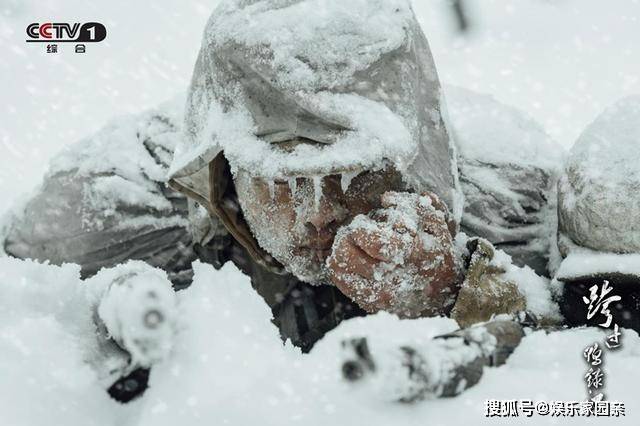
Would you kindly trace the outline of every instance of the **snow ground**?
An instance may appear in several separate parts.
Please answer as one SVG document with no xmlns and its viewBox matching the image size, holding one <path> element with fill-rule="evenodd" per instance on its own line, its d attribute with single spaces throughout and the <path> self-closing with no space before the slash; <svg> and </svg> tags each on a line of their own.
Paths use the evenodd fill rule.
<svg viewBox="0 0 640 426">
<path fill-rule="evenodd" d="M 325 337 L 309 355 L 302 355 L 296 347 L 281 345 L 276 328 L 270 322 L 270 311 L 251 287 L 247 278 L 231 264 L 216 272 L 210 265 L 196 263 L 194 286 L 177 294 L 181 321 L 170 356 L 151 370 L 150 387 L 142 398 L 125 406 L 112 401 L 96 382 L 95 372 L 89 365 L 95 346 L 87 292 L 75 265 L 53 266 L 5 258 L 0 259 L 0 373 L 0 424 L 14 426 L 55 425 L 156 426 L 182 424 L 191 426 L 216 424 L 307 425 L 379 425 L 540 424 L 638 424 L 636 389 L 640 373 L 635 367 L 640 353 L 640 339 L 635 332 L 625 331 L 623 349 L 605 354 L 606 388 L 609 398 L 627 403 L 626 418 L 567 418 L 535 417 L 508 421 L 484 417 L 485 399 L 582 400 L 586 395 L 582 377 L 586 369 L 581 350 L 604 337 L 598 329 L 580 329 L 550 334 L 539 332 L 528 335 L 504 367 L 486 369 L 481 383 L 456 398 L 424 402 L 408 406 L 388 401 L 384 389 L 374 382 L 351 386 L 340 379 L 339 342 L 348 337 L 368 336 L 374 358 L 386 348 L 408 343 L 418 347 L 433 336 L 456 329 L 451 319 L 435 318 L 401 322 L 387 313 L 348 321 Z"/>
</svg>

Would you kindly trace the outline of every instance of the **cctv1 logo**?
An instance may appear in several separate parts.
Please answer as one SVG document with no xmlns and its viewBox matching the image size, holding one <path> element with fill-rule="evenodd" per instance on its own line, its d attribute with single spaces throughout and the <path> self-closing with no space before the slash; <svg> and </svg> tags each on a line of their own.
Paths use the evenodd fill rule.
<svg viewBox="0 0 640 426">
<path fill-rule="evenodd" d="M 26 32 L 28 36 L 27 42 L 40 42 L 53 43 L 66 42 L 85 43 L 100 42 L 105 39 L 107 34 L 105 26 L 100 23 L 94 22 L 86 23 L 33 23 L 27 26 Z"/>
</svg>

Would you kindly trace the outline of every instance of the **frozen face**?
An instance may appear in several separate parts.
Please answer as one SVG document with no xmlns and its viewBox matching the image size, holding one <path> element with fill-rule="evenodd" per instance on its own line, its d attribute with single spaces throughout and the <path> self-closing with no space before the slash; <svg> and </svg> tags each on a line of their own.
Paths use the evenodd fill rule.
<svg viewBox="0 0 640 426">
<path fill-rule="evenodd" d="M 283 180 L 268 181 L 253 176 L 247 171 L 241 170 L 236 173 L 234 180 L 240 204 L 246 220 L 254 236 L 260 245 L 299 279 L 306 282 L 316 284 L 327 282 L 326 276 L 325 260 L 330 254 L 334 238 L 338 229 L 347 224 L 356 216 L 380 208 L 380 196 L 387 191 L 401 191 L 405 188 L 400 174 L 392 166 L 382 170 L 361 173 L 355 176 L 346 174 L 321 177 L 300 177 Z"/>
</svg>

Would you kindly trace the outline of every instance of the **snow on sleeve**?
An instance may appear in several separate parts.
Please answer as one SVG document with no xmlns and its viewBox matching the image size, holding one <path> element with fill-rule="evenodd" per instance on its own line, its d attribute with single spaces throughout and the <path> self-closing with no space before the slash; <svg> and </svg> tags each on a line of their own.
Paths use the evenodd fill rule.
<svg viewBox="0 0 640 426">
<path fill-rule="evenodd" d="M 136 184 L 117 175 L 101 176 L 95 178 L 90 185 L 86 185 L 85 192 L 85 200 L 97 209 L 103 210 L 110 209 L 115 210 L 120 203 L 127 206 L 134 207 L 139 207 L 143 206 L 153 208 L 159 211 L 171 210 L 172 204 L 166 198 L 157 196 L 157 188 L 150 182 L 143 182 Z"/>
<path fill-rule="evenodd" d="M 450 124 L 453 130 L 459 155 L 466 159 L 495 164 L 512 164 L 524 166 L 535 166 L 547 170 L 557 170 L 561 165 L 564 155 L 564 150 L 550 138 L 542 126 L 520 110 L 498 102 L 492 96 L 453 86 L 445 86 L 445 91 Z"/>
<path fill-rule="evenodd" d="M 195 262 L 194 267 L 194 280 L 191 286 L 178 294 L 180 326 L 172 355 L 166 362 L 156 366 L 151 372 L 150 385 L 140 405 L 140 425 L 159 426 L 180 423 L 195 425 L 210 424 L 212 419 L 226 419 L 231 424 L 251 424 L 258 418 L 269 423 L 273 420 L 274 410 L 281 410 L 283 406 L 305 399 L 304 394 L 308 391 L 301 384 L 305 374 L 299 363 L 300 351 L 289 345 L 283 346 L 277 329 L 271 322 L 271 313 L 267 305 L 252 288 L 248 277 L 244 275 L 233 265 L 228 263 L 218 272 L 208 265 Z"/>
<path fill-rule="evenodd" d="M 181 101 L 177 99 L 151 111 L 117 118 L 95 134 L 69 147 L 53 159 L 41 185 L 28 199 L 16 206 L 2 222 L 3 250 L 15 257 L 48 260 L 54 263 L 74 262 L 82 265 L 84 274 L 90 275 L 103 266 L 112 266 L 133 253 L 155 265 L 182 271 L 182 265 L 192 254 L 189 249 L 188 216 L 185 196 L 168 188 L 165 183 L 168 166 L 175 145 L 180 136 Z M 182 281 L 177 272 L 172 279 Z"/>
<path fill-rule="evenodd" d="M 84 179 L 88 182 L 83 185 L 83 209 L 104 217 L 100 219 L 92 217 L 86 219 L 87 225 L 97 225 L 114 215 L 120 206 L 149 208 L 165 214 L 171 214 L 172 204 L 166 197 L 162 189 L 166 180 L 168 168 L 180 135 L 182 115 L 182 96 L 175 99 L 156 108 L 138 115 L 124 116 L 114 119 L 94 135 L 88 137 L 68 147 L 52 160 L 45 179 L 50 180 L 54 177 L 64 173 L 73 173 L 76 180 Z M 164 226 L 154 223 L 154 218 L 146 217 L 146 223 L 159 226 Z"/>
<path fill-rule="evenodd" d="M 542 126 L 517 109 L 501 103 L 490 96 L 460 88 L 447 86 L 446 91 L 450 125 L 457 145 L 460 180 L 465 199 L 464 211 L 462 217 L 462 230 L 466 233 L 488 239 L 492 244 L 508 253 L 518 265 L 528 265 L 541 275 L 547 275 L 550 246 L 554 244 L 556 225 L 556 180 L 564 155 L 564 150 L 547 135 Z"/>
</svg>

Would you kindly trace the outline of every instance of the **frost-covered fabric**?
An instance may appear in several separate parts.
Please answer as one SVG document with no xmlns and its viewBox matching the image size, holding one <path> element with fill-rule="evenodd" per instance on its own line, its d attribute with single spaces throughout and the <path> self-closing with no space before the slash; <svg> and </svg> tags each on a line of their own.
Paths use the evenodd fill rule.
<svg viewBox="0 0 640 426">
<path fill-rule="evenodd" d="M 222 151 L 233 169 L 243 168 L 270 179 L 292 175 L 314 176 L 379 167 L 384 158 L 392 161 L 416 192 L 427 190 L 435 192 L 457 213 L 462 209 L 456 185 L 457 172 L 451 142 L 443 121 L 440 84 L 426 39 L 407 0 L 323 0 L 248 1 L 231 0 L 222 2 L 209 20 L 191 84 L 185 119 L 185 140 L 177 147 L 170 172 L 175 182 L 208 200 L 206 165 Z M 291 150 L 278 150 L 279 144 L 294 139 L 312 141 L 316 144 L 302 144 Z"/>
<path fill-rule="evenodd" d="M 557 175 L 562 163 L 564 152 L 562 148 L 549 138 L 542 127 L 519 110 L 500 103 L 490 96 L 455 87 L 447 87 L 446 92 L 450 123 L 456 141 L 460 182 L 465 199 L 464 210 L 462 217 L 462 230 L 468 234 L 486 238 L 498 248 L 510 254 L 518 265 L 528 265 L 541 275 L 546 275 L 550 243 L 555 230 L 555 188 Z"/>
<path fill-rule="evenodd" d="M 607 109 L 591 124 L 584 131 L 572 149 L 558 185 L 559 219 L 559 230 L 575 244 L 598 251 L 620 253 L 636 253 L 640 251 L 640 96 L 633 96 L 621 100 Z M 565 256 L 570 250 L 570 245 L 561 245 L 561 250 Z"/>
<path fill-rule="evenodd" d="M 56 264 L 71 262 L 81 264 L 83 277 L 91 275 L 104 266 L 111 266 L 129 259 L 143 259 L 172 273 L 172 279 L 181 284 L 188 280 L 191 256 L 187 217 L 187 202 L 184 196 L 167 188 L 165 184 L 167 170 L 178 138 L 182 115 L 182 99 L 177 99 L 154 110 L 138 115 L 121 117 L 113 121 L 97 133 L 71 146 L 53 159 L 42 185 L 30 199 L 14 212 L 5 232 L 4 248 L 7 254 L 17 257 L 51 261 Z"/>
</svg>

